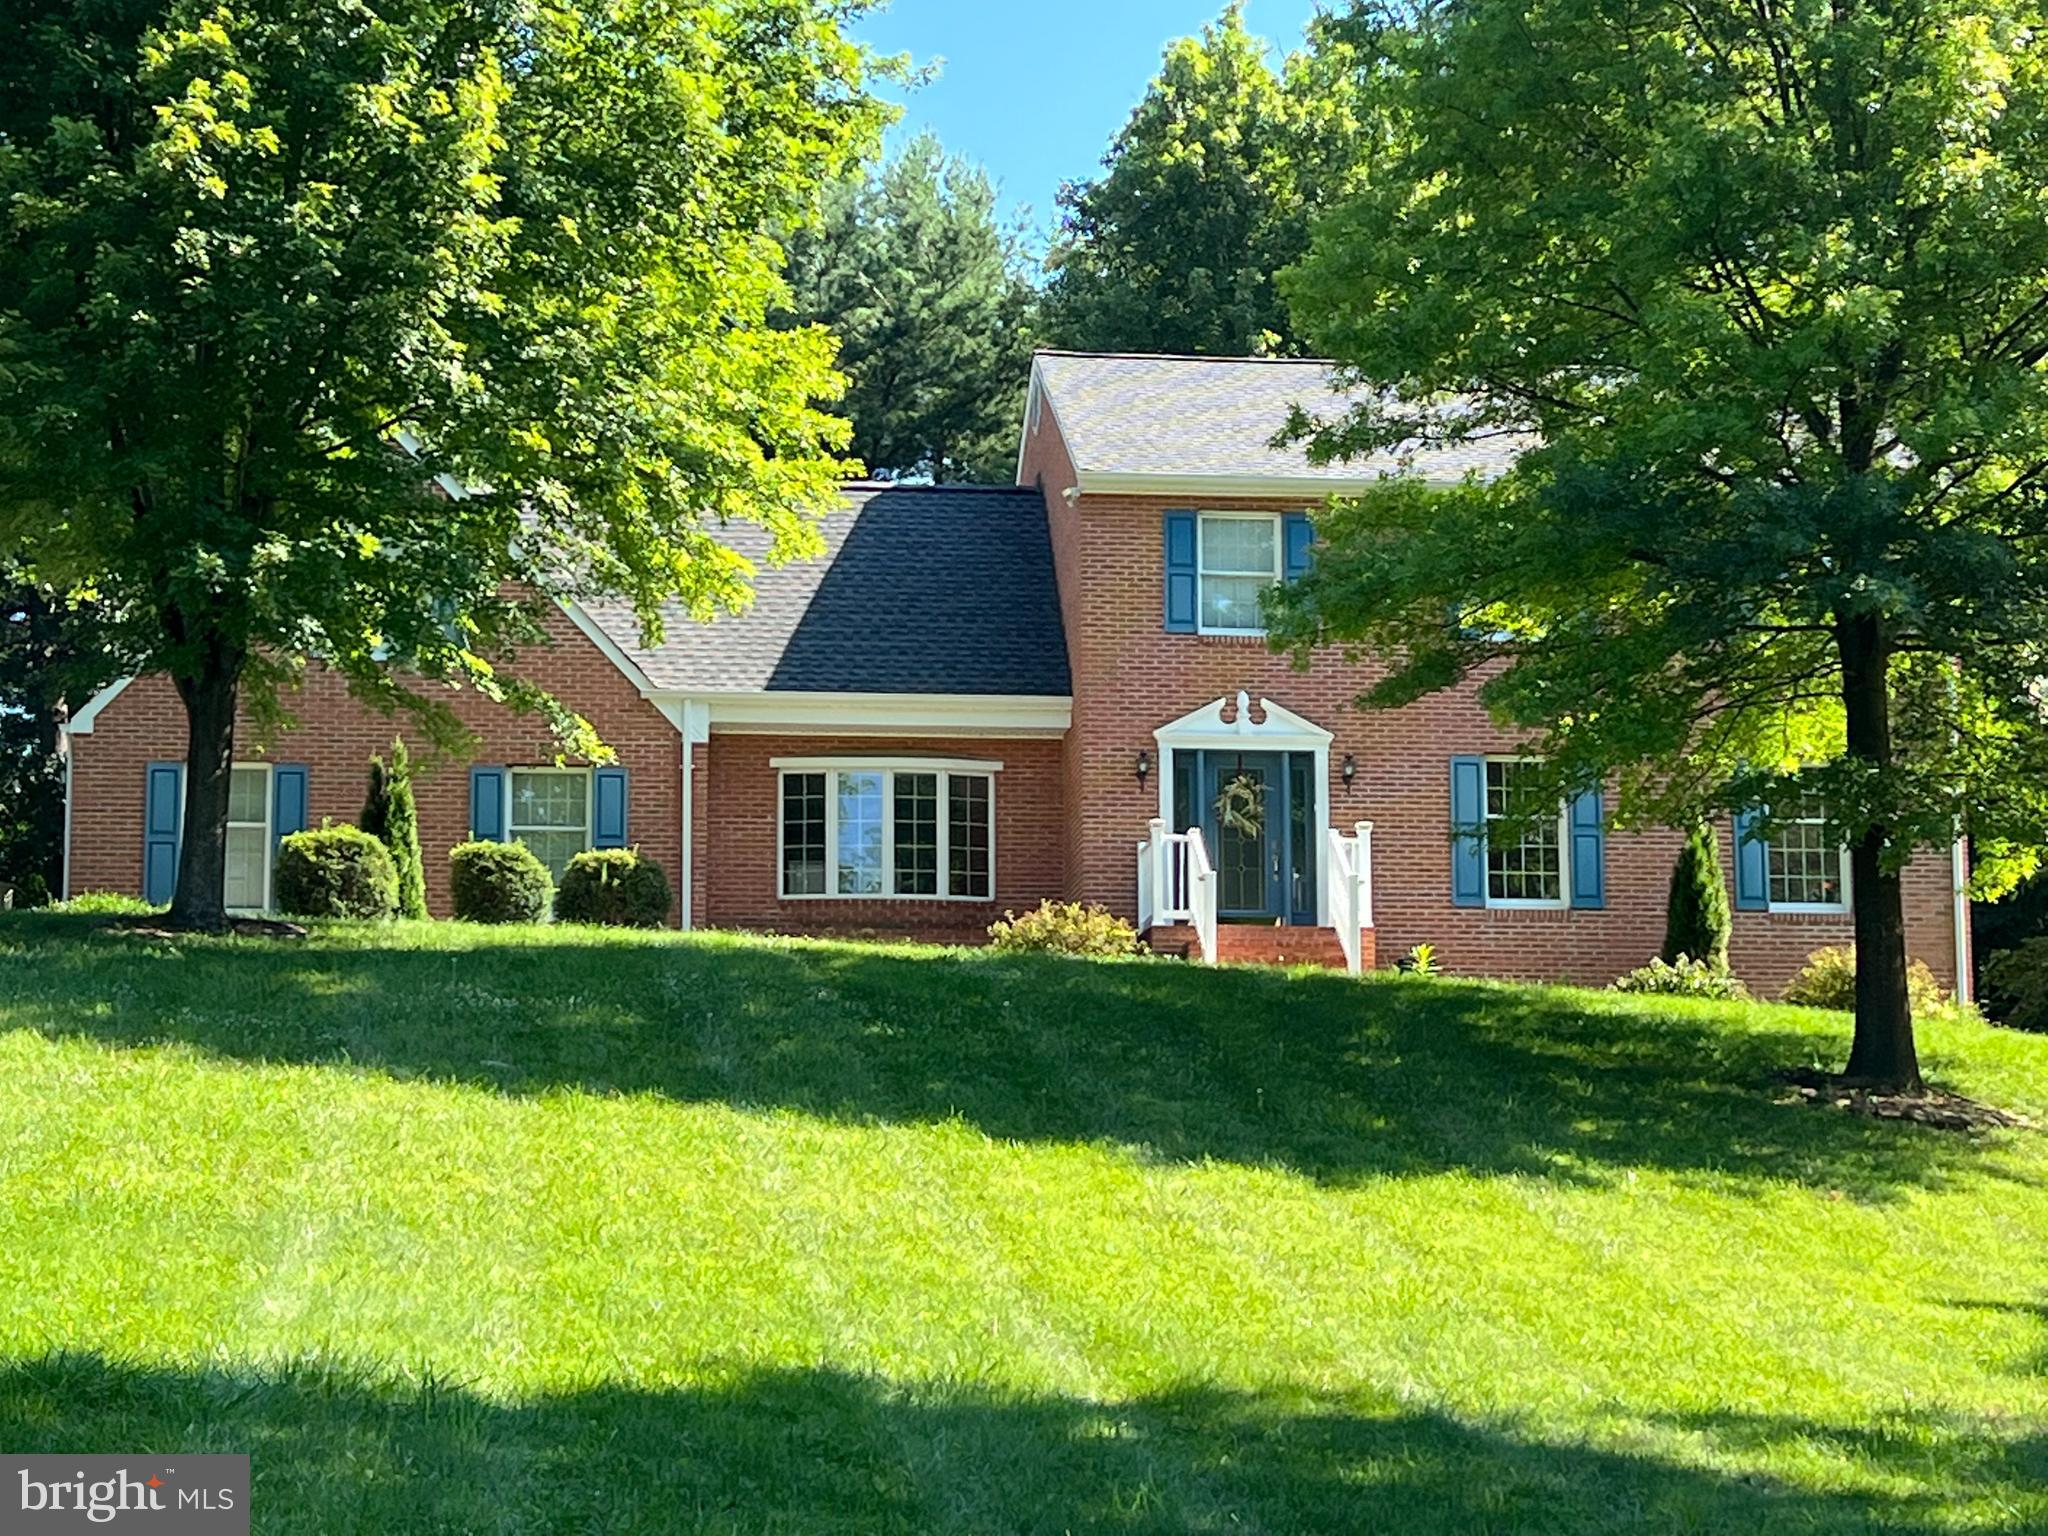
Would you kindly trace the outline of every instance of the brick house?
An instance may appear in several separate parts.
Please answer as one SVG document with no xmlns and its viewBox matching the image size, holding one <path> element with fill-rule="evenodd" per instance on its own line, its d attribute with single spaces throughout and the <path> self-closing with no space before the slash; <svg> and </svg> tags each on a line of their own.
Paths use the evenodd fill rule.
<svg viewBox="0 0 2048 1536">
<path fill-rule="evenodd" d="M 1301 957 L 1367 966 L 1427 941 L 1454 972 L 1604 983 L 1656 950 L 1677 833 L 1612 831 L 1594 793 L 1512 842 L 1481 830 L 1514 789 L 1518 743 L 1490 721 L 1467 685 L 1388 713 L 1354 708 L 1372 665 L 1321 658 L 1305 673 L 1269 651 L 1259 630 L 1258 592 L 1312 559 L 1309 508 L 1388 473 L 1391 461 L 1322 466 L 1270 443 L 1294 404 L 1330 407 L 1328 373 L 1314 362 L 1042 354 L 1034 362 L 1013 487 L 850 486 L 820 560 L 761 570 L 751 611 L 704 626 L 673 614 L 664 643 L 646 648 L 626 608 L 563 605 L 523 672 L 593 721 L 618 762 L 558 765 L 543 724 L 464 694 L 455 703 L 479 743 L 473 762 L 427 761 L 417 792 L 432 909 L 447 913 L 446 849 L 471 835 L 525 840 L 557 871 L 582 847 L 636 844 L 676 878 L 680 925 L 976 940 L 1002 911 L 1058 896 L 1100 901 L 1199 958 Z M 185 728 L 168 682 L 148 676 L 112 686 L 69 725 L 66 887 L 169 895 L 178 852 Z M 395 730 L 314 667 L 280 740 L 238 750 L 230 828 L 230 906 L 267 906 L 271 849 L 287 830 L 359 814 L 367 759 Z M 1733 967 L 1759 991 L 1776 991 L 1812 948 L 1850 940 L 1846 860 L 1812 825 L 1790 824 L 1771 845 L 1719 828 L 1735 908 Z M 1908 945 L 1947 985 L 1967 976 L 1969 934 L 1961 851 L 1917 857 L 1905 875 Z M 1411 455 L 1408 470 L 1444 480 L 1488 471 L 1499 448 Z M 742 527 L 729 536 L 749 554 L 763 541 Z"/>
</svg>

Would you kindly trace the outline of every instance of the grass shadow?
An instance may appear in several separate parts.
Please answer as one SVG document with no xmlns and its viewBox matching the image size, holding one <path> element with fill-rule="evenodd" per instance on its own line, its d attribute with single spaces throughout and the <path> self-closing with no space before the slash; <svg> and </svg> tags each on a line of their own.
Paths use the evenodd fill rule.
<svg viewBox="0 0 2048 1536">
<path fill-rule="evenodd" d="M 1821 1486 L 1583 1444 L 1553 1443 L 1384 1401 L 1182 1388 L 1123 1402 L 1011 1396 L 948 1384 L 909 1389 L 825 1368 L 720 1372 L 685 1390 L 608 1386 L 520 1401 L 499 1400 L 432 1377 L 391 1384 L 320 1362 L 267 1371 L 144 1368 L 72 1352 L 0 1366 L 0 1439 L 19 1452 L 115 1446 L 143 1453 L 246 1452 L 252 1456 L 254 1528 L 269 1533 L 496 1531 L 872 1533 L 911 1532 L 1337 1533 L 1676 1532 L 1930 1533 L 1948 1529 L 1959 1499 L 2010 1510 L 2038 1503 L 2041 1436 L 2007 1439 L 1954 1427 L 1954 1464 L 1936 1481 L 1901 1475 L 1882 1446 L 1838 1445 Z M 1753 1428 L 1758 1441 L 1829 1444 L 1830 1427 L 1777 1422 Z"/>
<path fill-rule="evenodd" d="M 238 1060 L 338 1064 L 525 1095 L 563 1088 L 799 1110 L 840 1120 L 925 1123 L 958 1116 L 1001 1140 L 1115 1143 L 1156 1159 L 1273 1165 L 1331 1183 L 1459 1170 L 1599 1183 L 1635 1167 L 1717 1178 L 1790 1180 L 1872 1201 L 1978 1167 L 2026 1177 L 2000 1157 L 2003 1143 L 1778 1103 L 1770 1075 L 1835 1044 L 1758 1012 L 1732 1028 L 1726 1006 L 1484 984 L 1146 963 L 1094 964 L 1044 958 L 706 937 L 641 940 L 426 929 L 384 948 L 317 932 L 305 945 L 209 940 L 155 946 L 48 917 L 0 923 L 0 1025 L 131 1046 L 173 1042 Z"/>
</svg>

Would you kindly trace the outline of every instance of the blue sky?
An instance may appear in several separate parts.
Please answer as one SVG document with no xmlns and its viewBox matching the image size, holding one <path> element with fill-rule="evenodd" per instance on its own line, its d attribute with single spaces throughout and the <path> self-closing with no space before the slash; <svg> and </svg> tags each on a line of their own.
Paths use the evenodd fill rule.
<svg viewBox="0 0 2048 1536">
<path fill-rule="evenodd" d="M 1173 38 L 1195 32 L 1220 12 L 1224 0 L 998 0 L 896 0 L 861 22 L 855 33 L 882 53 L 908 52 L 917 65 L 944 60 L 937 79 L 917 92 L 897 96 L 907 110 L 890 137 L 892 145 L 925 128 L 936 132 L 948 151 L 983 163 L 996 181 L 1005 210 L 1028 204 L 1032 225 L 1042 233 L 1051 227 L 1054 195 L 1062 181 L 1094 176 L 1107 146 L 1157 70 L 1162 49 Z M 1298 45 L 1316 0 L 1248 0 L 1246 26 L 1275 45 L 1276 56 Z"/>
</svg>

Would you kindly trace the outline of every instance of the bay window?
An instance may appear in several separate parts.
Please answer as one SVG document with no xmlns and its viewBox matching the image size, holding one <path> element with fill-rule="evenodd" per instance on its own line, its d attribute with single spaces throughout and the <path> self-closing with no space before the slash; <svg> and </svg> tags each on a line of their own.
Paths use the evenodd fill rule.
<svg viewBox="0 0 2048 1536">
<path fill-rule="evenodd" d="M 987 901 L 993 894 L 993 780 L 999 764 L 853 761 L 837 763 L 777 759 L 780 772 L 778 880 L 782 897 L 883 897 Z"/>
</svg>

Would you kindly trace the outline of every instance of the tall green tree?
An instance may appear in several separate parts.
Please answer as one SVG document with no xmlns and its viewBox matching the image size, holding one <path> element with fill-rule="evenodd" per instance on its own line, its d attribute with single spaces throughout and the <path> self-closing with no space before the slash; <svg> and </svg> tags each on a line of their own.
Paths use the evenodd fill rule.
<svg viewBox="0 0 2048 1536">
<path fill-rule="evenodd" d="M 1526 729 L 1560 788 L 1608 774 L 1623 818 L 1686 821 L 1701 809 L 1817 797 L 1848 850 L 1859 970 L 1849 1076 L 1893 1087 L 1920 1080 L 1907 994 L 1900 866 L 1968 832 L 1984 885 L 2014 879 L 2048 836 L 2048 746 L 2039 681 L 2048 666 L 2048 201 L 2048 67 L 2039 8 L 1928 1 L 1763 9 L 1733 0 L 1462 1 L 1423 15 L 1355 17 L 1350 27 L 1377 149 L 1358 195 L 1326 219 L 1288 289 L 1307 332 L 1342 358 L 1365 403 L 1315 434 L 1316 452 L 1347 457 L 1410 442 L 1495 445 L 1514 460 L 1500 479 L 1440 490 L 1403 477 L 1323 517 L 1324 555 L 1276 622 L 1282 644 L 1363 646 L 1394 660 L 1371 700 L 1395 704 L 1476 675 L 1497 715 Z"/>
<path fill-rule="evenodd" d="M 876 136 L 884 112 L 864 91 L 868 58 L 838 30 L 855 6 L 835 0 L 374 0 L 370 3 L 20 0 L 0 15 L 0 550 L 21 558 L 45 587 L 91 595 L 98 629 L 128 668 L 169 674 L 190 721 L 184 845 L 172 919 L 207 928 L 222 923 L 225 822 L 238 699 L 263 719 L 308 658 L 317 657 L 373 704 L 412 707 L 440 734 L 455 727 L 427 684 L 454 680 L 520 704 L 550 704 L 503 665 L 549 595 L 596 590 L 629 598 L 652 630 L 664 599 L 700 614 L 746 601 L 749 566 L 716 536 L 729 518 L 766 525 L 778 557 L 815 547 L 814 517 L 832 504 L 845 428 L 820 407 L 837 388 L 823 331 L 772 327 L 781 251 L 762 231 L 798 222 Z M 571 746 L 600 750 L 584 724 L 551 707 Z"/>
<path fill-rule="evenodd" d="M 798 322 L 824 325 L 841 339 L 837 363 L 849 381 L 840 409 L 852 424 L 851 452 L 877 477 L 1007 481 L 1013 472 L 1017 429 L 1028 377 L 1035 295 L 1020 232 L 999 220 L 994 189 L 982 168 L 946 155 L 935 136 L 919 135 L 880 171 L 832 190 L 820 225 L 791 238 L 789 277 L 792 311 Z"/>
<path fill-rule="evenodd" d="M 1305 253 L 1312 214 L 1348 187 L 1359 147 L 1351 104 L 1350 41 L 1322 19 L 1310 26 L 1317 48 L 1291 56 L 1276 74 L 1263 41 L 1246 32 L 1240 0 L 1232 0 L 1215 23 L 1168 46 L 1159 74 L 1109 149 L 1102 177 L 1062 188 L 1060 230 L 1050 258 L 1044 329 L 1052 344 L 1075 349 L 1236 356 L 1298 353 L 1302 345 L 1276 283 L 1276 273 Z"/>
<path fill-rule="evenodd" d="M 28 580 L 24 572 L 0 560 L 0 881 L 28 890 L 58 888 L 62 873 L 65 777 L 58 736 L 71 708 L 111 681 L 116 672 L 91 631 L 68 604 Z"/>
</svg>

